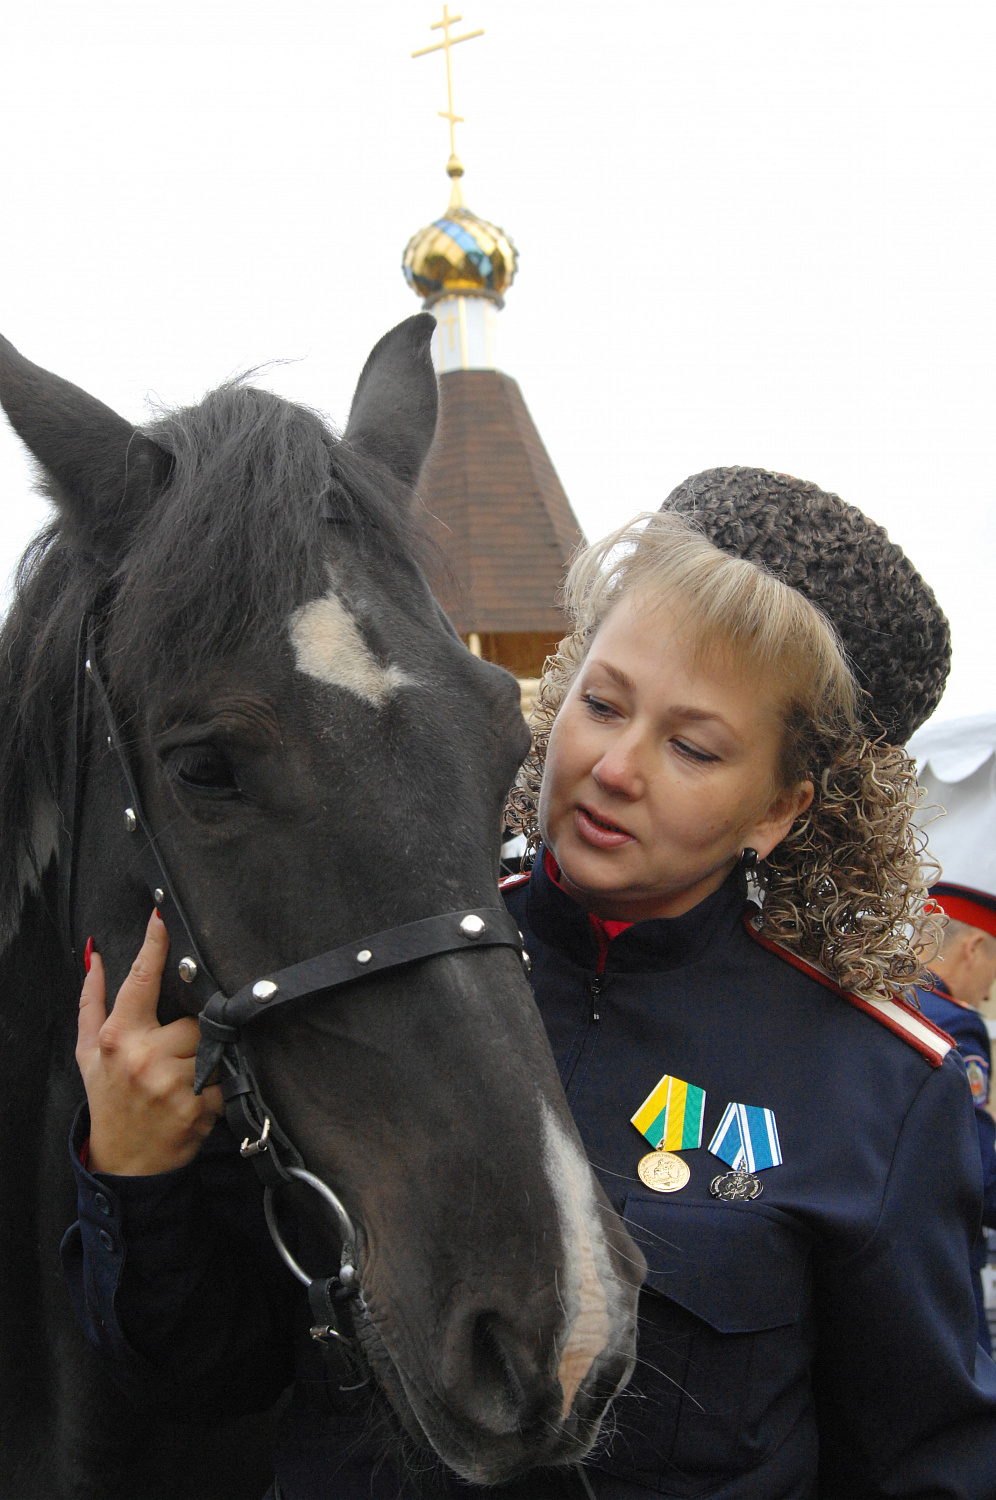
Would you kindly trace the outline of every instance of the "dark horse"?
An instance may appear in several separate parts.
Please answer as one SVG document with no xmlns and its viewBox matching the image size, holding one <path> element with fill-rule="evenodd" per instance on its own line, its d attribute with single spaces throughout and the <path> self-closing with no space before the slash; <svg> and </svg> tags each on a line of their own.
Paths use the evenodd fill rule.
<svg viewBox="0 0 996 1500">
<path fill-rule="evenodd" d="M 72 956 L 93 933 L 114 993 L 139 945 L 151 903 L 126 823 L 107 726 L 91 712 L 81 748 L 82 800 L 73 830 L 74 895 L 67 923 L 59 923 L 59 874 L 67 859 L 64 797 L 80 622 L 92 611 L 103 672 L 144 806 L 208 964 L 224 991 L 362 935 L 466 907 L 496 906 L 497 842 L 503 797 L 527 742 L 513 679 L 467 652 L 434 601 L 414 558 L 413 488 L 435 432 L 436 385 L 427 350 L 433 320 L 423 315 L 398 326 L 370 354 L 341 440 L 310 412 L 240 383 L 138 430 L 78 388 L 32 365 L 0 339 L 0 401 L 37 462 L 58 515 L 26 556 L 0 648 L 0 1112 L 0 1497 L 4 1500 L 220 1500 L 257 1495 L 268 1480 L 267 1427 L 259 1417 L 182 1423 L 138 1407 L 108 1380 L 77 1327 L 60 1273 L 57 1247 L 76 1210 L 65 1140 L 82 1092 L 73 1057 L 79 975 Z M 486 1484 L 583 1456 L 632 1364 L 639 1261 L 585 1163 L 518 954 L 506 946 L 428 958 L 286 1008 L 246 1036 L 263 1091 L 310 1170 L 336 1189 L 358 1228 L 362 1342 L 400 1428 L 468 1480 Z M 165 1020 L 191 1007 L 172 952 L 159 1016 Z"/>
</svg>

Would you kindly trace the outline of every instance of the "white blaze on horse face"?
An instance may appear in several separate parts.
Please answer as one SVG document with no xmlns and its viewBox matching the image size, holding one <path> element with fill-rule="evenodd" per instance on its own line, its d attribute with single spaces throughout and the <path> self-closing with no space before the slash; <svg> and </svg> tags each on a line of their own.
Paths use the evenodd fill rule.
<svg viewBox="0 0 996 1500">
<path fill-rule="evenodd" d="M 563 1393 L 562 1416 L 568 1417 L 578 1390 L 596 1360 L 609 1343 L 612 1326 L 605 1287 L 615 1285 L 595 1198 L 590 1167 L 575 1143 L 570 1140 L 550 1110 L 544 1104 L 545 1163 L 558 1206 L 564 1252 L 564 1266 L 560 1292 L 568 1318 L 572 1320 L 561 1347 L 558 1374 Z"/>
<path fill-rule="evenodd" d="M 290 617 L 289 631 L 295 654 L 297 669 L 321 681 L 350 691 L 379 708 L 397 688 L 413 684 L 414 680 L 395 665 L 381 666 L 363 639 L 356 623 L 333 588 L 327 594 L 296 609 Z"/>
</svg>

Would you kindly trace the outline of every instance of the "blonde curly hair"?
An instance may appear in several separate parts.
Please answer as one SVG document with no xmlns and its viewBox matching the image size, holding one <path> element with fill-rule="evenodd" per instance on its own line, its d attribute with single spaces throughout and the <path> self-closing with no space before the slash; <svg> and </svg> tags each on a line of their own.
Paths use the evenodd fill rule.
<svg viewBox="0 0 996 1500">
<path fill-rule="evenodd" d="M 812 780 L 814 800 L 758 869 L 764 933 L 824 970 L 841 988 L 868 997 L 898 996 L 926 977 L 921 963 L 937 950 L 941 926 L 927 906 L 932 868 L 923 861 L 924 838 L 913 820 L 919 797 L 914 764 L 903 750 L 866 731 L 869 715 L 832 625 L 806 598 L 753 562 L 726 555 L 678 515 L 666 511 L 642 515 L 576 555 L 564 587 L 564 606 L 574 628 L 547 661 L 531 719 L 532 745 L 507 801 L 506 822 L 526 837 L 527 851 L 534 854 L 540 845 L 539 798 L 550 730 L 603 620 L 623 596 L 636 593 L 649 604 L 665 604 L 694 635 L 699 656 L 733 655 L 740 666 L 782 683 L 784 734 L 777 776 L 784 789 Z"/>
</svg>

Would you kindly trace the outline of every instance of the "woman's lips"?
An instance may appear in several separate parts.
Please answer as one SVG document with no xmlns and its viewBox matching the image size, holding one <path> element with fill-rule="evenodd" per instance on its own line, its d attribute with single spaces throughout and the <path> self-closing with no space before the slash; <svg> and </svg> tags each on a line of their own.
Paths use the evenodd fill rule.
<svg viewBox="0 0 996 1500">
<path fill-rule="evenodd" d="M 581 840 L 599 849 L 615 849 L 635 840 L 632 835 L 612 824 L 599 820 L 584 807 L 576 807 L 575 812 L 576 831 Z"/>
</svg>

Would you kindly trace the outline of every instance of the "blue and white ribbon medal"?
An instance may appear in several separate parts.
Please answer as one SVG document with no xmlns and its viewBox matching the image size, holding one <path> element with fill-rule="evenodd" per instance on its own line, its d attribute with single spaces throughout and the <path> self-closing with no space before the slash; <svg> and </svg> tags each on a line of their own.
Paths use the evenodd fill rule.
<svg viewBox="0 0 996 1500">
<path fill-rule="evenodd" d="M 707 1149 L 732 1168 L 731 1172 L 715 1177 L 710 1186 L 711 1195 L 724 1200 L 752 1200 L 761 1193 L 763 1187 L 755 1173 L 782 1164 L 782 1154 L 773 1110 L 731 1102 L 726 1109 Z"/>
</svg>

